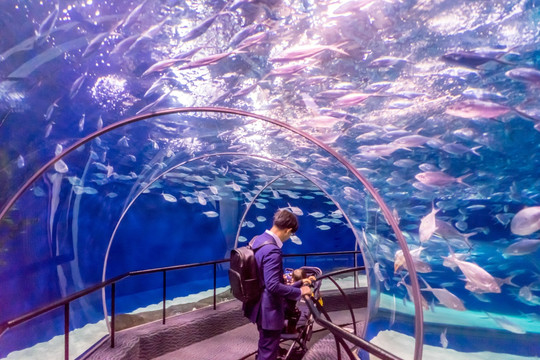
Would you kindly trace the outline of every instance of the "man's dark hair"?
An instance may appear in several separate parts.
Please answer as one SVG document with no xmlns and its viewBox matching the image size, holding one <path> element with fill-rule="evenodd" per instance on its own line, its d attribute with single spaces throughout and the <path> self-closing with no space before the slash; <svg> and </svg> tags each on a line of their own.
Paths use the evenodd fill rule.
<svg viewBox="0 0 540 360">
<path fill-rule="evenodd" d="M 282 230 L 291 228 L 294 234 L 298 229 L 298 220 L 296 216 L 291 212 L 287 210 L 278 210 L 275 214 L 273 220 L 273 225 Z"/>
</svg>

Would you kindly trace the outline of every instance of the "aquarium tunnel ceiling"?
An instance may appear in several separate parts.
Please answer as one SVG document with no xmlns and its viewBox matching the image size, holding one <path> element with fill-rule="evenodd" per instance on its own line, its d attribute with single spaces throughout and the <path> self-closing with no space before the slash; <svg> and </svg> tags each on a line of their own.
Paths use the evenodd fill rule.
<svg viewBox="0 0 540 360">
<path fill-rule="evenodd" d="M 134 270 L 224 259 L 234 249 L 269 227 L 274 211 L 285 207 L 299 215 L 300 231 L 284 248 L 285 253 L 361 250 L 369 289 L 369 313 L 363 337 L 405 358 L 443 358 L 444 351 L 489 353 L 490 358 L 517 359 L 539 356 L 540 307 L 540 103 L 537 94 L 540 84 L 540 5 L 537 1 L 373 0 L 272 0 L 14 1 L 2 2 L 0 22 L 0 276 L 2 283 L 0 323 L 7 321 L 113 277 Z M 105 319 L 110 300 L 105 293 L 81 304 L 73 329 Z M 45 338 L 5 345 L 0 335 L 0 356 L 36 344 Z M 464 341 L 464 334 L 483 339 L 495 336 L 502 341 Z M 126 313 L 146 304 L 142 301 L 124 308 Z M 139 292 L 135 285 L 124 294 Z"/>
</svg>

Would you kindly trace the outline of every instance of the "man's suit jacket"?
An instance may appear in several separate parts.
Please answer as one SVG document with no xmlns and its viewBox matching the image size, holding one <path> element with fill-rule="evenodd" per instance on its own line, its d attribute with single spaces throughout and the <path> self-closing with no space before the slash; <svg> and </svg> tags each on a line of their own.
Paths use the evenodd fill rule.
<svg viewBox="0 0 540 360">
<path fill-rule="evenodd" d="M 264 288 L 261 297 L 257 300 L 253 302 L 244 304 L 244 313 L 252 322 L 256 323 L 266 330 L 281 330 L 284 325 L 284 299 L 299 300 L 301 296 L 301 292 L 300 287 L 303 282 L 300 281 L 292 285 L 284 285 L 282 261 L 282 252 L 271 235 L 265 232 L 254 240 L 253 247 L 255 249 L 265 242 L 270 241 L 273 243 L 262 246 L 255 251 L 255 257 L 257 262 L 261 284 Z"/>
</svg>

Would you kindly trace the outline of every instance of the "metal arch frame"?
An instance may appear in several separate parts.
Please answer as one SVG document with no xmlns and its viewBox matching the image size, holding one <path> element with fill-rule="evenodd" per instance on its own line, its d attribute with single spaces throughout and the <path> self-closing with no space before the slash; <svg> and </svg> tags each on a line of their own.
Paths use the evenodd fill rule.
<svg viewBox="0 0 540 360">
<path fill-rule="evenodd" d="M 192 112 L 225 113 L 253 118 L 267 122 L 286 129 L 303 137 L 326 151 L 346 167 L 367 189 L 377 202 L 383 211 L 383 215 L 395 234 L 403 253 L 410 277 L 415 311 L 415 342 L 414 359 L 418 360 L 422 359 L 423 345 L 423 313 L 418 276 L 406 241 L 392 213 L 378 192 L 368 180 L 338 152 L 320 140 L 311 135 L 284 122 L 262 115 L 256 114 L 241 110 L 222 107 L 188 107 L 184 108 L 172 108 L 146 114 L 137 115 L 107 126 L 81 139 L 73 144 L 62 153 L 54 157 L 45 164 L 25 182 L 3 207 L 0 213 L 0 222 L 14 204 L 30 186 L 50 168 L 56 162 L 82 145 L 103 134 L 131 123 L 154 117 L 172 114 Z"/>
<path fill-rule="evenodd" d="M 239 224 L 235 238 L 234 248 L 236 249 L 238 246 L 238 241 L 242 226 L 247 215 L 251 207 L 260 194 L 267 188 L 276 181 L 293 173 L 291 172 L 286 174 L 280 175 L 276 177 L 265 185 L 265 186 L 261 188 L 246 207 L 242 216 L 239 222 Z"/>
<path fill-rule="evenodd" d="M 349 218 L 343 210 L 340 204 L 322 187 L 312 178 L 303 172 L 293 168 L 286 164 L 280 161 L 273 159 L 269 159 L 269 160 L 287 168 L 293 172 L 279 176 L 272 180 L 263 187 L 253 198 L 247 206 L 241 219 L 240 224 L 242 224 L 249 210 L 260 194 L 265 190 L 273 183 L 278 180 L 289 175 L 294 172 L 302 176 L 312 183 L 324 193 L 336 206 L 340 210 L 350 227 L 354 234 L 357 243 L 359 240 L 359 236 L 353 231 L 354 227 L 351 222 Z M 235 249 L 238 245 L 238 240 L 241 228 L 239 226 L 235 240 Z"/>
</svg>

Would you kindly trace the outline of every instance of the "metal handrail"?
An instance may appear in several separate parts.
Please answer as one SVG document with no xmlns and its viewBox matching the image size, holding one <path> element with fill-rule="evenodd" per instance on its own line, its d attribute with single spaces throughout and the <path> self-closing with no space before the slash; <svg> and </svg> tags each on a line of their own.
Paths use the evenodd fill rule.
<svg viewBox="0 0 540 360">
<path fill-rule="evenodd" d="M 304 257 L 304 266 L 307 266 L 307 257 L 312 256 L 321 256 L 340 255 L 344 255 L 351 254 L 349 255 L 358 254 L 362 252 L 357 250 L 353 250 L 351 251 L 327 252 L 312 253 L 298 254 L 283 254 L 282 257 Z M 355 258 L 355 266 L 356 264 L 356 256 Z M 356 282 L 355 284 L 355 289 L 356 287 Z"/>
<path fill-rule="evenodd" d="M 365 266 L 361 266 L 353 268 L 344 269 L 328 273 L 319 277 L 318 280 L 322 280 L 326 278 L 330 279 L 335 286 L 341 294 L 345 301 L 349 309 L 351 316 L 353 327 L 354 334 L 357 334 L 356 320 L 353 309 L 352 305 L 349 298 L 338 283 L 333 279 L 333 276 L 338 275 L 343 273 L 352 272 L 354 271 L 355 273 L 360 270 L 365 270 Z"/>
<path fill-rule="evenodd" d="M 68 324 L 65 328 L 65 339 L 64 343 L 65 351 L 65 359 L 68 359 L 69 350 L 69 304 L 74 301 L 93 292 L 101 289 L 111 284 L 111 335 L 111 347 L 114 348 L 115 336 L 115 289 L 116 283 L 128 277 L 154 273 L 163 272 L 163 324 L 165 324 L 166 312 L 165 313 L 166 294 L 165 290 L 166 284 L 166 272 L 176 270 L 209 265 L 214 265 L 214 271 L 213 273 L 214 283 L 213 308 L 216 309 L 216 282 L 217 264 L 230 262 L 230 259 L 223 259 L 204 262 L 141 270 L 131 271 L 94 285 L 88 288 L 72 294 L 62 299 L 53 302 L 36 310 L 27 313 L 16 318 L 0 324 L 0 337 L 9 329 L 28 321 L 57 308 L 64 307 L 65 323 Z M 336 252 L 328 252 L 282 255 L 286 257 L 328 256 L 333 255 L 360 254 L 361 251 L 340 251 Z"/>
<path fill-rule="evenodd" d="M 343 340 L 346 340 L 383 360 L 402 360 L 402 359 L 370 342 L 360 337 L 345 330 L 328 320 L 323 318 L 317 308 L 316 304 L 310 295 L 304 295 L 304 299 L 316 322 L 320 325 L 328 330 L 336 337 L 336 341 L 343 343 Z"/>
</svg>

